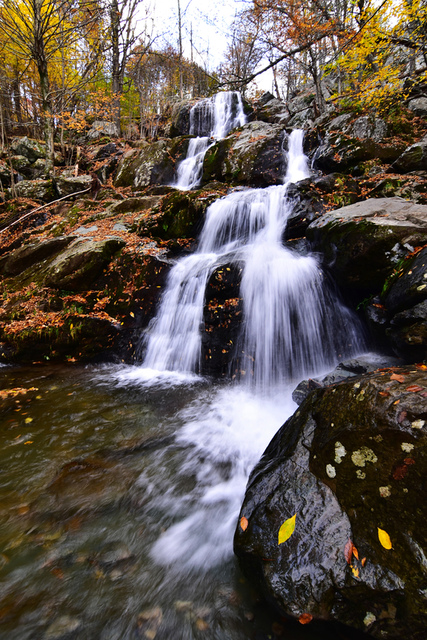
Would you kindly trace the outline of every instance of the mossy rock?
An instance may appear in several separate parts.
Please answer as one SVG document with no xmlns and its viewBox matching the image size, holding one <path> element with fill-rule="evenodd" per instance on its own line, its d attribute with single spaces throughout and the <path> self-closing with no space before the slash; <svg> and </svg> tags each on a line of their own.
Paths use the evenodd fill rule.
<svg viewBox="0 0 427 640">
<path fill-rule="evenodd" d="M 341 208 L 322 216 L 308 227 L 307 236 L 313 250 L 322 253 L 324 263 L 331 271 L 338 284 L 355 299 L 359 301 L 371 294 L 379 293 L 382 289 L 385 280 L 393 270 L 400 259 L 404 258 L 416 246 L 424 244 L 427 232 L 427 206 L 408 202 L 400 198 L 371 199 Z"/>
</svg>

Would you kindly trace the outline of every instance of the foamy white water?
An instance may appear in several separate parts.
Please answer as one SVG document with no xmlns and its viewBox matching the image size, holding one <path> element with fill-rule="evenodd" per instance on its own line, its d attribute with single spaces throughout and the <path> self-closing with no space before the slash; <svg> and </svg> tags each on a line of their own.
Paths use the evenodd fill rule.
<svg viewBox="0 0 427 640">
<path fill-rule="evenodd" d="M 204 158 L 207 150 L 218 140 L 223 138 L 234 128 L 241 126 L 247 122 L 240 93 L 235 91 L 217 93 L 212 97 L 198 102 L 190 111 L 190 123 L 189 134 L 197 137 L 190 140 L 186 158 L 178 166 L 176 179 L 172 186 L 182 190 L 191 190 L 199 185 L 202 175 Z"/>
<path fill-rule="evenodd" d="M 177 500 L 175 495 L 165 496 L 162 508 L 169 513 L 174 511 L 180 519 L 160 536 L 152 550 L 152 556 L 158 564 L 172 565 L 176 571 L 208 569 L 223 562 L 232 556 L 232 540 L 237 518 L 244 495 L 248 475 L 282 422 L 294 411 L 295 405 L 283 389 L 276 397 L 264 399 L 242 389 L 227 389 L 219 390 L 208 402 L 202 397 L 185 409 L 178 417 L 186 422 L 177 435 L 176 440 L 179 445 L 189 448 L 187 458 L 181 470 L 183 474 L 194 475 L 197 481 L 196 487 L 183 500 Z"/>
<path fill-rule="evenodd" d="M 229 368 L 238 383 L 207 396 L 203 395 L 177 414 L 176 443 L 188 449 L 188 456 L 178 471 L 179 476 L 196 479 L 193 488 L 179 497 L 173 488 L 157 499 L 156 505 L 175 520 L 160 536 L 152 550 L 152 557 L 159 563 L 173 566 L 174 570 L 207 570 L 231 556 L 233 534 L 248 475 L 274 434 L 295 408 L 290 391 L 300 379 L 329 370 L 340 360 L 362 352 L 364 348 L 357 321 L 328 287 L 315 256 L 300 256 L 283 245 L 283 238 L 292 205 L 288 197 L 288 185 L 309 176 L 307 161 L 302 150 L 302 132 L 291 133 L 288 141 L 287 170 L 283 185 L 234 192 L 214 202 L 208 209 L 197 252 L 178 261 L 171 270 L 158 312 L 146 335 L 146 356 L 142 368 L 148 384 L 160 385 L 178 375 L 184 379 L 199 372 L 206 284 L 217 266 L 237 264 L 243 268 L 240 293 L 243 303 L 243 317 L 240 334 Z"/>
</svg>

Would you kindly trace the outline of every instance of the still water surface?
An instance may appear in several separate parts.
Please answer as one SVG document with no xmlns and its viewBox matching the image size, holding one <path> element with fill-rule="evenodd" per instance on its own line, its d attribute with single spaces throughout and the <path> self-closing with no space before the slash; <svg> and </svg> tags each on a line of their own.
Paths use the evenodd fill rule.
<svg viewBox="0 0 427 640">
<path fill-rule="evenodd" d="M 295 408 L 287 389 L 267 398 L 259 398 L 252 392 L 192 376 L 159 376 L 138 367 L 63 367 L 1 368 L 0 527 L 0 637 L 9 640 L 75 638 L 79 640 L 176 639 L 235 640 L 277 638 L 316 640 L 323 638 L 348 638 L 347 632 L 289 623 L 268 608 L 240 571 L 232 552 L 232 538 L 248 474 L 274 433 Z"/>
</svg>

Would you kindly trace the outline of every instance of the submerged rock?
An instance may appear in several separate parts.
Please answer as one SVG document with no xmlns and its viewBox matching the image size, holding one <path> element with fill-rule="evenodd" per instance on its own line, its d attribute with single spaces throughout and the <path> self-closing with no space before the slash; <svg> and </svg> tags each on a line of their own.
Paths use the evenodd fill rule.
<svg viewBox="0 0 427 640">
<path fill-rule="evenodd" d="M 427 377 L 424 367 L 379 371 L 313 392 L 275 436 L 250 476 L 240 516 L 246 519 L 236 529 L 235 550 L 245 568 L 257 577 L 269 599 L 273 601 L 287 614 L 297 617 L 307 613 L 316 618 L 335 620 L 369 633 L 375 637 L 423 639 L 427 620 L 427 608 L 425 575 L 427 564 L 423 551 L 426 547 L 425 510 L 420 502 L 426 469 Z M 295 529 L 284 543 L 278 543 L 278 532 L 283 523 L 296 514 Z"/>
</svg>

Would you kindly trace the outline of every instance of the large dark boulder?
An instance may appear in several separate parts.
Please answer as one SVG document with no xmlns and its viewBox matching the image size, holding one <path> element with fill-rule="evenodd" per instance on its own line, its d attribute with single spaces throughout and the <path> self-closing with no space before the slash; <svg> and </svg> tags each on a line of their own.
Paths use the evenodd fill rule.
<svg viewBox="0 0 427 640">
<path fill-rule="evenodd" d="M 420 496 L 424 495 L 427 457 L 427 375 L 424 364 L 403 369 L 382 370 L 313 391 L 295 413 L 278 432 L 250 476 L 235 535 L 235 550 L 245 570 L 257 579 L 267 596 L 286 614 L 338 621 L 366 632 L 377 638 L 424 640 L 427 621 L 426 574 L 426 510 Z M 286 541 L 279 543 L 278 536 L 281 525 L 295 515 L 295 529 Z"/>
<path fill-rule="evenodd" d="M 376 298 L 371 301 L 366 310 L 367 318 L 375 333 L 384 341 L 386 340 L 393 350 L 400 356 L 409 361 L 420 360 L 427 358 L 427 248 L 424 248 L 408 256 L 400 267 L 394 271 L 387 280 L 380 298 Z"/>
<path fill-rule="evenodd" d="M 32 164 L 38 159 L 46 157 L 46 145 L 43 143 L 25 136 L 23 137 L 18 137 L 13 139 L 10 146 L 11 153 L 16 156 L 21 156 L 26 158 L 28 164 Z"/>
<path fill-rule="evenodd" d="M 0 272 L 5 276 L 14 276 L 19 274 L 27 269 L 36 265 L 50 258 L 71 243 L 76 238 L 72 236 L 62 236 L 64 237 L 51 238 L 37 242 L 33 242 L 26 244 L 11 252 L 6 254 L 0 261 Z"/>
<path fill-rule="evenodd" d="M 398 197 L 371 199 L 341 208 L 322 216 L 311 224 L 306 231 L 313 250 L 322 254 L 325 265 L 331 270 L 336 281 L 346 292 L 359 301 L 371 294 L 379 293 L 382 289 L 385 280 L 396 266 L 398 262 L 416 247 L 424 244 L 427 234 L 427 206 L 413 203 Z"/>
<path fill-rule="evenodd" d="M 247 124 L 234 133 L 219 141 L 208 149 L 204 161 L 202 179 L 204 183 L 214 180 L 257 187 L 263 187 L 274 184 L 282 184 L 285 173 L 285 162 L 283 150 L 284 130 L 284 125 L 255 121 Z"/>
</svg>

